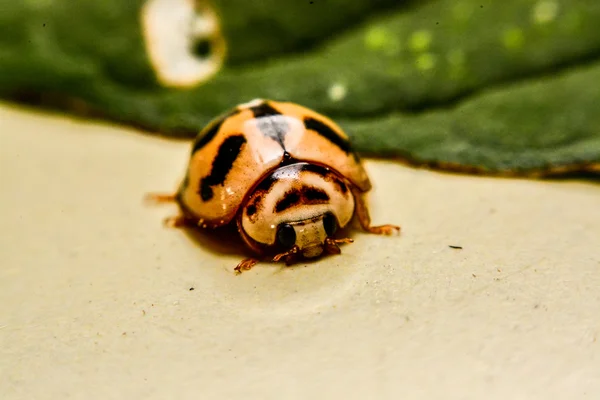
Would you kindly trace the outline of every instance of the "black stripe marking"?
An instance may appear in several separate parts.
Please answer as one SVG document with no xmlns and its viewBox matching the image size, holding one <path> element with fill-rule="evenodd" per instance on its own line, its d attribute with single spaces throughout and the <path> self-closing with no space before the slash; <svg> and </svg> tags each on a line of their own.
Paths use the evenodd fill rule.
<svg viewBox="0 0 600 400">
<path fill-rule="evenodd" d="M 272 186 L 278 179 L 271 174 L 264 179 L 257 185 L 256 189 L 262 191 L 269 191 Z"/>
<path fill-rule="evenodd" d="M 302 171 L 306 171 L 311 172 L 317 174 L 334 182 L 342 193 L 347 193 L 348 189 L 347 185 L 333 173 L 328 168 L 313 164 L 307 163 L 302 165 Z"/>
<path fill-rule="evenodd" d="M 315 131 L 320 135 L 327 139 L 346 153 L 350 153 L 352 150 L 349 141 L 339 135 L 330 127 L 326 124 L 316 119 L 307 116 L 304 120 L 304 124 L 306 129 Z"/>
<path fill-rule="evenodd" d="M 250 216 L 254 215 L 257 211 L 257 208 L 255 204 L 250 204 L 247 208 L 247 215 Z"/>
<path fill-rule="evenodd" d="M 345 183 L 336 177 L 335 176 L 334 181 L 338 186 L 338 187 L 343 194 L 346 194 L 348 190 L 348 189 Z"/>
<path fill-rule="evenodd" d="M 301 166 L 301 171 L 306 171 L 310 172 L 315 173 L 323 177 L 329 174 L 330 170 L 328 168 L 320 166 L 315 164 L 306 163 Z"/>
<path fill-rule="evenodd" d="M 313 187 L 304 187 L 299 190 L 293 190 L 285 194 L 284 197 L 277 202 L 274 211 L 278 213 L 300 204 L 320 204 L 327 203 L 330 199 L 327 193 L 320 189 Z"/>
<path fill-rule="evenodd" d="M 318 201 L 320 202 L 325 201 L 325 202 L 330 200 L 330 198 L 328 194 L 324 191 L 320 189 L 312 187 L 307 187 L 302 191 L 302 195 L 310 202 L 314 202 Z"/>
<path fill-rule="evenodd" d="M 297 204 L 301 201 L 301 194 L 297 190 L 286 193 L 285 197 L 278 201 L 275 207 L 275 212 L 280 212 L 285 210 Z"/>
<path fill-rule="evenodd" d="M 219 117 L 210 122 L 197 136 L 194 142 L 191 153 L 194 153 L 202 148 L 208 144 L 218 133 L 223 123 L 229 118 L 239 113 L 241 110 L 235 109 L 226 114 Z"/>
<path fill-rule="evenodd" d="M 290 129 L 290 127 L 285 116 L 265 102 L 250 108 L 256 120 L 259 129 L 264 136 L 269 137 L 278 142 L 281 147 L 284 148 L 284 140 L 285 136 Z"/>
<path fill-rule="evenodd" d="M 213 162 L 210 174 L 201 180 L 200 187 L 200 195 L 203 201 L 208 201 L 214 196 L 212 186 L 223 184 L 234 163 L 241 151 L 242 147 L 246 142 L 244 135 L 234 135 L 229 137 L 223 141 Z"/>
</svg>

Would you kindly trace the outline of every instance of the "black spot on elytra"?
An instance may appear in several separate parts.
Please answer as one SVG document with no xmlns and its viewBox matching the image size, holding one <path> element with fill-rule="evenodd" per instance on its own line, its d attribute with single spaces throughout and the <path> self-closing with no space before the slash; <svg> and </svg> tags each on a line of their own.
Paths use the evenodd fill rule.
<svg viewBox="0 0 600 400">
<path fill-rule="evenodd" d="M 327 201 L 330 199 L 328 194 L 322 190 L 317 188 L 312 187 L 308 187 L 302 190 L 302 194 L 309 202 L 322 201 Z"/>
<path fill-rule="evenodd" d="M 237 114 L 240 112 L 238 109 L 234 109 L 226 114 L 219 117 L 210 122 L 198 135 L 195 140 L 191 152 L 192 154 L 199 150 L 208 144 L 218 133 L 222 125 L 228 118 Z"/>
<path fill-rule="evenodd" d="M 262 191 L 269 191 L 272 186 L 278 180 L 273 175 L 269 175 L 264 179 L 257 185 L 256 189 Z"/>
<path fill-rule="evenodd" d="M 250 216 L 254 215 L 257 211 L 257 208 L 255 204 L 250 204 L 247 208 L 247 215 Z"/>
<path fill-rule="evenodd" d="M 277 202 L 275 208 L 275 212 L 280 212 L 285 210 L 297 204 L 301 201 L 301 194 L 296 190 L 284 194 L 286 195 Z"/>
<path fill-rule="evenodd" d="M 304 120 L 304 124 L 306 129 L 315 131 L 320 135 L 328 140 L 346 153 L 350 153 L 352 150 L 350 144 L 348 140 L 342 137 L 326 124 L 316 119 L 307 116 Z"/>
<path fill-rule="evenodd" d="M 336 177 L 334 181 L 338 187 L 341 192 L 345 194 L 348 190 L 347 185 L 342 181 Z"/>
<path fill-rule="evenodd" d="M 269 137 L 278 142 L 281 147 L 284 148 L 284 138 L 290 128 L 286 118 L 278 111 L 266 102 L 260 104 L 249 108 L 254 114 L 259 129 L 264 136 Z"/>
<path fill-rule="evenodd" d="M 200 195 L 203 201 L 208 201 L 214 196 L 212 186 L 223 184 L 242 148 L 242 147 L 246 142 L 244 135 L 235 135 L 229 137 L 223 141 L 213 162 L 210 174 L 201 180 L 200 187 Z"/>
</svg>

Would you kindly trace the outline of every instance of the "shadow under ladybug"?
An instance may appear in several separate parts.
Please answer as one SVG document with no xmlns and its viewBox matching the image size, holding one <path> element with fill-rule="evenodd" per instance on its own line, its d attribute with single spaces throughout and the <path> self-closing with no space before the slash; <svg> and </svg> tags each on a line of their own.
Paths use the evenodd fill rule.
<svg viewBox="0 0 600 400">
<path fill-rule="evenodd" d="M 311 110 L 295 104 L 261 100 L 256 100 L 238 106 L 210 123 L 199 134 L 194 142 L 186 174 L 177 192 L 172 194 L 148 194 L 147 199 L 154 202 L 176 202 L 181 210 L 180 214 L 165 220 L 170 227 L 198 227 L 204 230 L 213 230 L 234 224 L 242 240 L 255 253 L 254 257 L 244 259 L 235 268 L 236 273 L 251 269 L 259 260 L 284 261 L 288 266 L 302 259 L 313 259 L 325 253 L 341 254 L 339 245 L 353 242 L 351 238 L 338 236 L 355 218 L 365 232 L 377 234 L 395 234 L 401 229 L 394 225 L 371 226 L 366 196 L 371 189 L 371 184 L 359 158 L 351 149 L 348 137 L 334 122 Z"/>
</svg>

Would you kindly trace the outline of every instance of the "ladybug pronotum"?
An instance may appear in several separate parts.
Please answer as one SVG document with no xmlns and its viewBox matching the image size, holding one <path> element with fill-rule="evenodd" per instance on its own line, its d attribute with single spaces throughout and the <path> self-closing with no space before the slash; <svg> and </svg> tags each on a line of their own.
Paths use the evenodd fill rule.
<svg viewBox="0 0 600 400">
<path fill-rule="evenodd" d="M 302 257 L 313 258 L 325 253 L 340 254 L 339 244 L 353 242 L 348 238 L 336 238 L 337 229 L 346 227 L 355 215 L 364 231 L 377 234 L 399 233 L 400 227 L 392 225 L 371 226 L 366 196 L 372 185 L 357 155 L 351 148 L 347 135 L 333 121 L 311 110 L 293 103 L 257 99 L 239 106 L 212 121 L 198 135 L 193 144 L 187 172 L 176 194 L 149 194 L 148 198 L 156 202 L 177 202 L 181 214 L 164 221 L 171 226 L 193 226 L 212 229 L 235 223 L 240 236 L 256 256 L 240 262 L 234 271 L 250 270 L 260 259 L 276 261 L 284 260 L 288 266 Z"/>
</svg>

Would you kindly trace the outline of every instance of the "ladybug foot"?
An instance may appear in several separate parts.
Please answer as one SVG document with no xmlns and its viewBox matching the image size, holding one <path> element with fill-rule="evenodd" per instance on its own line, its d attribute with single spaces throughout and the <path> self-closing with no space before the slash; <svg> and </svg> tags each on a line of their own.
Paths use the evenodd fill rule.
<svg viewBox="0 0 600 400">
<path fill-rule="evenodd" d="M 282 259 L 285 259 L 285 263 L 289 266 L 289 265 L 293 264 L 294 261 L 298 252 L 299 252 L 299 247 L 295 245 L 292 249 L 286 252 L 277 255 L 271 260 L 274 262 L 278 262 Z"/>
<path fill-rule="evenodd" d="M 258 260 L 252 258 L 248 258 L 240 262 L 234 269 L 235 273 L 238 275 L 242 273 L 242 271 L 247 271 L 249 270 L 258 263 Z"/>
<path fill-rule="evenodd" d="M 176 200 L 176 195 L 174 194 L 156 193 L 149 193 L 145 195 L 144 199 L 145 203 L 150 204 L 158 204 L 175 202 Z"/>
<path fill-rule="evenodd" d="M 327 237 L 325 241 L 325 248 L 328 253 L 333 254 L 341 254 L 341 250 L 338 245 L 338 244 L 349 243 L 353 243 L 354 241 L 355 240 L 349 238 L 339 239 L 332 239 L 334 238 Z"/>
<path fill-rule="evenodd" d="M 163 220 L 163 224 L 167 227 L 172 228 L 176 228 L 192 226 L 194 225 L 190 220 L 186 218 L 182 215 L 176 215 L 178 216 L 174 216 L 168 217 Z"/>
<path fill-rule="evenodd" d="M 375 227 L 371 226 L 365 228 L 367 232 L 375 234 L 384 235 L 393 235 L 399 233 L 401 229 L 399 226 L 386 224 L 388 225 L 374 226 Z"/>
</svg>

